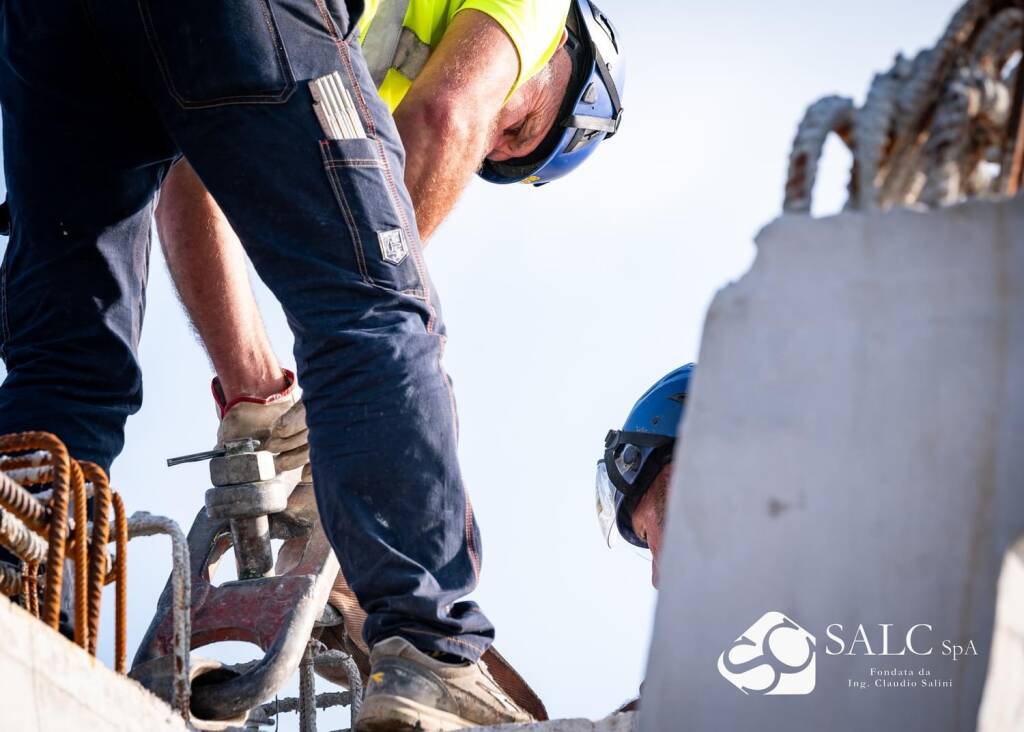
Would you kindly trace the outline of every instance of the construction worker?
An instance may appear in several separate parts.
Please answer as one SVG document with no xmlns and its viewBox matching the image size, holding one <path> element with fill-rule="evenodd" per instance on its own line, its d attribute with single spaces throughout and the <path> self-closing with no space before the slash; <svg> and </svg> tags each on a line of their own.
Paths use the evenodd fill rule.
<svg viewBox="0 0 1024 732">
<path fill-rule="evenodd" d="M 0 352 L 9 370 L 0 391 L 0 433 L 42 429 L 60 435 L 72 455 L 109 468 L 123 446 L 125 420 L 142 405 L 142 379 L 137 353 L 144 311 L 151 223 L 155 198 L 174 162 L 184 155 L 240 237 L 252 262 L 288 314 L 306 403 L 312 469 L 322 521 L 353 589 L 368 613 L 365 636 L 373 647 L 373 677 L 385 681 L 367 697 L 358 730 L 441 729 L 527 720 L 477 661 L 493 640 L 493 627 L 474 602 L 459 601 L 476 585 L 480 566 L 479 533 L 459 475 L 451 384 L 440 365 L 444 336 L 437 300 L 421 257 L 420 236 L 404 174 L 402 141 L 356 41 L 362 2 L 261 0 L 154 2 L 150 0 L 8 0 L 0 6 L 0 90 L 11 234 L 0 275 Z M 449 30 L 483 57 L 510 55 L 506 31 L 489 24 L 475 1 L 451 19 Z M 488 62 L 482 76 L 468 58 L 455 77 L 474 79 L 483 98 L 504 98 L 518 83 L 530 60 L 513 59 L 515 70 L 503 76 Z M 506 154 L 522 149 L 513 142 L 534 134 L 540 108 L 503 143 Z M 512 19 L 540 19 L 544 0 L 517 17 L 518 2 L 501 2 Z M 428 61 L 420 76 L 428 80 L 434 73 Z"/>
<path fill-rule="evenodd" d="M 686 397 L 695 364 L 691 363 L 677 368 L 655 383 L 635 404 L 620 430 L 611 430 L 606 434 L 604 456 L 598 461 L 596 485 L 598 515 L 603 534 L 609 546 L 613 545 L 617 535 L 636 547 L 650 551 L 652 558 L 652 585 L 658 587 L 658 571 L 672 472 L 672 460 L 679 424 L 684 414 Z"/>
<path fill-rule="evenodd" d="M 413 0 L 409 2 L 371 2 L 361 25 L 364 52 L 384 100 L 393 111 L 406 153 L 406 178 L 423 242 L 432 235 L 476 171 L 491 182 L 546 184 L 573 171 L 619 128 L 624 70 L 615 33 L 608 19 L 589 0 Z M 244 254 L 237 234 L 188 163 L 182 159 L 170 170 L 155 218 L 175 285 L 218 373 L 212 387 L 220 419 L 218 443 L 250 436 L 261 441 L 263 448 L 276 453 L 279 469 L 298 468 L 309 461 L 304 408 L 298 400 L 294 375 L 282 369 L 270 345 L 245 274 Z M 365 602 L 356 586 L 357 602 L 342 572 L 330 600 L 342 612 L 348 637 L 343 644 L 360 662 L 375 638 L 362 636 Z M 377 708 L 377 698 L 393 693 L 386 683 L 370 683 L 362 715 L 369 720 Z M 421 287 L 430 287 L 415 274 L 421 263 L 412 258 L 391 264 L 414 275 Z M 377 242 L 374 237 L 361 242 L 363 256 L 374 256 Z M 510 668 L 502 668 L 498 678 L 514 676 Z M 504 663 L 490 654 L 485 664 Z"/>
<path fill-rule="evenodd" d="M 620 537 L 637 548 L 650 551 L 652 563 L 652 584 L 657 588 L 659 580 L 658 569 L 661 555 L 672 473 L 672 461 L 679 425 L 684 413 L 687 393 L 695 364 L 690 363 L 673 370 L 662 378 L 643 394 L 633 407 L 620 430 L 610 430 L 605 437 L 604 455 L 597 463 L 596 492 L 598 517 L 603 537 L 611 548 Z M 636 697 L 620 707 L 617 712 L 637 711 L 642 698 Z"/>
<path fill-rule="evenodd" d="M 586 0 L 405 0 L 372 0 L 360 25 L 371 72 L 394 115 L 406 152 L 406 177 L 422 239 L 425 243 L 451 209 L 476 170 L 489 182 L 546 184 L 571 172 L 590 156 L 602 140 L 611 137 L 619 126 L 624 68 L 613 27 L 597 7 Z M 278 459 L 281 467 L 292 467 L 307 460 L 301 406 L 279 428 L 276 440 L 266 442 L 272 423 L 294 400 L 294 378 L 282 369 L 270 345 L 245 274 L 243 250 L 230 223 L 184 159 L 173 167 L 163 187 L 156 217 L 160 237 L 176 288 L 217 372 L 214 390 L 222 423 L 218 438 L 258 437 L 267 449 L 286 452 Z M 403 258 L 392 265 L 422 285 L 417 258 Z M 374 256 L 375 241 L 362 241 L 363 256 Z"/>
</svg>

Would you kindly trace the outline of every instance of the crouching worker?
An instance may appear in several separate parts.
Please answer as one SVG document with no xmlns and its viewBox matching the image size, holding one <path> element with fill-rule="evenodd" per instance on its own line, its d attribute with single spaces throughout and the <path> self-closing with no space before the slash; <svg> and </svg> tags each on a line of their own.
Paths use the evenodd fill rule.
<svg viewBox="0 0 1024 732">
<path fill-rule="evenodd" d="M 610 430 L 605 439 L 605 454 L 598 462 L 596 486 L 598 515 L 603 535 L 611 548 L 618 535 L 634 546 L 650 550 L 652 561 L 652 584 L 658 588 L 659 568 L 672 472 L 672 461 L 678 427 L 684 413 L 685 403 L 694 364 L 687 364 L 672 371 L 657 382 L 635 404 L 620 430 Z M 631 711 L 636 709 L 640 700 L 636 699 L 623 707 L 619 711 Z"/>
</svg>

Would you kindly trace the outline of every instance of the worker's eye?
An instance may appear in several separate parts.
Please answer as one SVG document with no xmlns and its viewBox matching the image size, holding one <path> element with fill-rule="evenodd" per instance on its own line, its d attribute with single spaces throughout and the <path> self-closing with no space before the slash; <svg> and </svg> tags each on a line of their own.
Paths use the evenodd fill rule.
<svg viewBox="0 0 1024 732">
<path fill-rule="evenodd" d="M 516 142 L 522 133 L 525 123 L 525 121 L 513 127 L 506 128 L 505 133 L 506 137 L 511 138 L 513 142 Z"/>
<path fill-rule="evenodd" d="M 534 118 L 533 115 L 528 115 L 517 125 L 508 129 L 507 133 L 511 139 L 511 144 L 517 148 L 522 148 L 530 144 L 533 134 L 535 126 L 532 122 Z"/>
</svg>

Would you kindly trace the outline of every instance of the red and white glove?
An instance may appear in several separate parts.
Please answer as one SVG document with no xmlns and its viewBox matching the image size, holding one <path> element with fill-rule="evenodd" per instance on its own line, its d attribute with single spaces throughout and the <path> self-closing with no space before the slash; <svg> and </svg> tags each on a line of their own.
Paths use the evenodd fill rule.
<svg viewBox="0 0 1024 732">
<path fill-rule="evenodd" d="M 222 446 L 229 441 L 250 438 L 260 441 L 260 449 L 275 453 L 275 467 L 280 472 L 303 468 L 301 482 L 311 482 L 311 470 L 309 462 L 308 430 L 305 421 L 305 411 L 293 371 L 283 370 L 287 385 L 282 391 L 267 397 L 241 396 L 227 402 L 218 378 L 214 378 L 211 387 L 221 423 L 217 432 L 217 445 Z"/>
</svg>

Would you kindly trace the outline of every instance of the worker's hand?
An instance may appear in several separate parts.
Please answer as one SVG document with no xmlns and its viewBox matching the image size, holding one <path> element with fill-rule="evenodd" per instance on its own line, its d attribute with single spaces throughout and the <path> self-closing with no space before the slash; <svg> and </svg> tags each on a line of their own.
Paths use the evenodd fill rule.
<svg viewBox="0 0 1024 732">
<path fill-rule="evenodd" d="M 302 482 L 311 482 L 312 478 L 309 456 L 308 431 L 306 424 L 306 413 L 304 404 L 299 397 L 291 407 L 277 418 L 272 427 L 269 439 L 263 444 L 263 448 L 276 454 L 275 463 L 278 470 L 283 471 L 303 467 Z"/>
<path fill-rule="evenodd" d="M 290 372 L 285 373 L 289 385 L 281 392 L 266 398 L 240 397 L 226 404 L 218 381 L 214 379 L 213 390 L 221 420 L 217 434 L 218 445 L 222 446 L 229 441 L 250 438 L 260 441 L 260 449 L 275 453 L 275 465 L 278 472 L 303 468 L 302 482 L 312 481 L 309 463 L 308 431 L 305 425 L 305 409 L 295 385 L 294 375 Z"/>
</svg>

